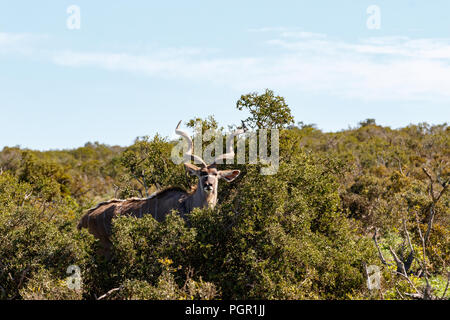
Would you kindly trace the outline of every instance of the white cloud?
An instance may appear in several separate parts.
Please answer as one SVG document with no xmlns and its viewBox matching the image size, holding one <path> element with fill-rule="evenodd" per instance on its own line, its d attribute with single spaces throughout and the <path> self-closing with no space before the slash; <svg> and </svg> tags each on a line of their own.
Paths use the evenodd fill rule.
<svg viewBox="0 0 450 320">
<path fill-rule="evenodd" d="M 375 38 L 365 39 L 354 43 L 315 37 L 311 39 L 304 39 L 300 41 L 288 41 L 284 39 L 276 39 L 267 42 L 271 45 L 282 48 L 286 50 L 279 61 L 289 61 L 290 71 L 285 68 L 282 73 L 290 78 L 291 84 L 297 83 L 310 91 L 323 91 L 350 98 L 357 98 L 367 100 L 429 100 L 450 101 L 450 39 L 411 39 L 404 37 Z"/>
<path fill-rule="evenodd" d="M 450 101 L 450 39 L 413 39 L 405 37 L 382 37 L 363 39 L 356 41 L 347 41 L 332 38 L 323 34 L 281 27 L 271 28 L 250 29 L 251 32 L 275 32 L 275 37 L 263 43 L 268 50 L 252 56 L 223 57 L 224 53 L 215 49 L 191 48 L 166 48 L 142 54 L 95 52 L 55 51 L 46 55 L 55 64 L 71 67 L 98 68 L 111 71 L 141 73 L 155 78 L 178 79 L 208 83 L 235 88 L 240 91 L 268 88 L 288 88 L 315 94 L 329 94 L 341 97 L 364 100 L 423 101 Z M 24 43 L 30 42 L 26 35 L 5 35 L 0 33 L 0 49 L 18 47 Z"/>
<path fill-rule="evenodd" d="M 321 33 L 317 33 L 301 31 L 284 31 L 280 33 L 280 36 L 286 38 L 290 38 L 309 39 L 324 39 L 327 37 L 326 35 Z"/>
<path fill-rule="evenodd" d="M 0 53 L 5 54 L 17 53 L 20 54 L 27 55 L 31 54 L 34 50 L 37 43 L 44 39 L 49 37 L 46 35 L 37 35 L 26 33 L 10 33 L 0 32 Z"/>
<path fill-rule="evenodd" d="M 283 27 L 262 27 L 260 28 L 251 28 L 246 30 L 249 32 L 254 32 L 258 33 L 269 32 L 277 32 L 288 31 L 292 31 L 292 29 L 291 28 Z"/>
<path fill-rule="evenodd" d="M 0 32 L 0 45 L 1 47 L 5 47 L 15 45 L 19 43 L 21 43 L 29 39 L 31 36 L 27 34 L 23 34 L 9 33 Z"/>
<path fill-rule="evenodd" d="M 250 58 L 237 58 L 233 59 L 213 58 L 200 59 L 187 56 L 185 57 L 161 57 L 160 53 L 142 56 L 125 54 L 109 53 L 87 53 L 66 51 L 58 53 L 53 56 L 53 60 L 56 64 L 74 67 L 96 67 L 114 71 L 121 71 L 141 73 L 156 77 L 169 78 L 182 78 L 191 80 L 208 81 L 217 81 L 219 78 L 223 80 L 227 77 L 232 75 L 238 70 L 254 69 L 258 64 L 258 59 Z"/>
</svg>

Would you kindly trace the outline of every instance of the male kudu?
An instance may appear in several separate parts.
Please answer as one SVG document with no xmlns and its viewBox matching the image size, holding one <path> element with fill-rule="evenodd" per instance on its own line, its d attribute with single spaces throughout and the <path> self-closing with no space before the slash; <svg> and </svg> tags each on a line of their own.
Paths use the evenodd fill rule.
<svg viewBox="0 0 450 320">
<path fill-rule="evenodd" d="M 234 158 L 233 140 L 235 136 L 241 134 L 245 131 L 240 129 L 232 133 L 227 140 L 227 153 L 217 156 L 211 164 L 207 165 L 202 158 L 192 153 L 193 149 L 193 144 L 192 140 L 187 133 L 179 129 L 181 121 L 177 125 L 175 132 L 186 139 L 189 147 L 184 155 L 200 164 L 200 167 L 187 162 L 184 165 L 186 169 L 191 175 L 195 175 L 199 178 L 197 188 L 192 192 L 188 192 L 181 188 L 177 187 L 170 187 L 156 192 L 147 198 L 133 198 L 124 200 L 114 199 L 101 203 L 96 206 L 83 215 L 78 225 L 78 229 L 87 228 L 89 232 L 99 239 L 103 250 L 101 253 L 108 258 L 110 256 L 112 244 L 110 240 L 113 218 L 119 215 L 124 215 L 133 216 L 139 218 L 146 214 L 150 214 L 159 222 L 163 221 L 167 215 L 173 210 L 177 211 L 183 218 L 195 208 L 202 208 L 207 207 L 214 208 L 217 202 L 218 180 L 221 178 L 228 182 L 232 181 L 240 174 L 240 170 L 217 170 L 217 163 L 222 160 Z"/>
</svg>

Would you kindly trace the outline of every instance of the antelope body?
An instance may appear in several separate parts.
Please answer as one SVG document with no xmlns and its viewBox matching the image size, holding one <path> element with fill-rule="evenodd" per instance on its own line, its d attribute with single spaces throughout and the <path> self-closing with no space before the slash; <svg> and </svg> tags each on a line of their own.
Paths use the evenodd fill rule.
<svg viewBox="0 0 450 320">
<path fill-rule="evenodd" d="M 185 138 L 188 143 L 188 149 L 186 153 L 191 159 L 201 163 L 200 168 L 190 163 L 184 163 L 186 170 L 192 175 L 196 175 L 199 179 L 197 186 L 192 193 L 178 187 L 170 187 L 161 191 L 156 192 L 147 198 L 133 198 L 124 200 L 114 199 L 101 203 L 89 210 L 82 217 L 78 225 L 78 229 L 87 228 L 89 232 L 99 239 L 103 250 L 99 253 L 109 258 L 112 245 L 110 238 L 112 230 L 112 220 L 117 216 L 122 215 L 133 216 L 139 218 L 146 214 L 150 214 L 159 222 L 163 221 L 167 215 L 173 210 L 177 211 L 183 218 L 195 208 L 202 208 L 207 207 L 214 208 L 217 202 L 218 179 L 222 178 L 228 182 L 232 181 L 240 174 L 240 170 L 217 170 L 217 164 L 219 160 L 234 158 L 234 153 L 232 144 L 233 138 L 244 131 L 238 130 L 228 137 L 227 144 L 227 153 L 216 157 L 212 164 L 208 165 L 199 157 L 192 153 L 193 142 L 186 132 L 179 130 L 180 121 L 175 132 Z"/>
</svg>

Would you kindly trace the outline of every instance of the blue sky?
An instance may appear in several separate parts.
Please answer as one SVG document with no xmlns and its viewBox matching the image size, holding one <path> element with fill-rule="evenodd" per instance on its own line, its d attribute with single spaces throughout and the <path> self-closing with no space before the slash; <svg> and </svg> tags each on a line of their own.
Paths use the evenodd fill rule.
<svg viewBox="0 0 450 320">
<path fill-rule="evenodd" d="M 147 1 L 28 1 L 0 2 L 0 147 L 17 145 L 42 150 L 78 147 L 91 140 L 114 145 L 130 145 L 137 136 L 160 134 L 171 137 L 178 120 L 214 115 L 221 125 L 235 124 L 248 115 L 234 108 L 240 95 L 269 88 L 285 97 L 297 121 L 316 124 L 321 130 L 334 131 L 348 128 L 367 118 L 376 118 L 378 123 L 395 128 L 421 122 L 439 124 L 450 120 L 450 4 L 447 0 L 423 1 L 404 0 L 388 1 L 226 1 L 178 1 L 151 3 Z M 81 13 L 81 29 L 73 30 L 67 29 L 67 7 L 77 4 Z M 366 11 L 371 4 L 380 8 L 380 29 L 372 30 L 365 25 L 370 15 Z"/>
</svg>

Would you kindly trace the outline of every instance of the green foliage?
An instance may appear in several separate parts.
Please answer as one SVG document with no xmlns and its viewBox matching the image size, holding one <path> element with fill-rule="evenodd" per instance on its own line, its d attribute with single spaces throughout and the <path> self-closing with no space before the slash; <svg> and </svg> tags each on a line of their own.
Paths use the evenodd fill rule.
<svg viewBox="0 0 450 320">
<path fill-rule="evenodd" d="M 288 106 L 284 98 L 280 96 L 276 96 L 272 90 L 267 89 L 263 94 L 253 93 L 241 96 L 236 105 L 238 110 L 247 110 L 251 115 L 243 121 L 249 128 L 281 128 L 293 123 L 294 119 Z"/>
<path fill-rule="evenodd" d="M 94 274 L 89 275 L 88 287 L 92 289 L 91 293 L 97 296 L 113 287 L 121 288 L 111 299 L 192 299 L 196 298 L 211 299 L 216 296 L 216 289 L 213 283 L 204 282 L 201 278 L 196 281 L 191 278 L 189 267 L 195 245 L 196 232 L 194 228 L 189 228 L 179 215 L 171 214 L 163 223 L 158 223 L 149 215 L 139 219 L 128 217 L 120 217 L 116 219 L 114 226 L 114 235 L 112 239 L 114 246 L 113 258 L 105 264 L 100 263 L 102 267 L 93 269 Z"/>
<path fill-rule="evenodd" d="M 219 128 L 218 124 L 214 117 L 213 116 L 209 116 L 205 119 L 199 118 L 198 117 L 190 120 L 187 123 L 187 127 L 194 128 L 195 128 L 197 123 L 201 123 L 201 128 L 203 133 L 204 132 L 208 130 L 220 130 L 223 128 Z"/>
<path fill-rule="evenodd" d="M 349 292 L 360 290 L 364 283 L 361 271 L 361 262 L 365 259 L 369 259 L 372 248 L 367 240 L 358 238 L 352 226 L 338 210 L 339 200 L 333 178 L 325 172 L 324 168 L 316 165 L 304 155 L 300 155 L 289 165 L 282 165 L 277 176 L 262 176 L 256 168 L 249 170 L 232 198 L 224 202 L 219 210 L 199 210 L 193 213 L 191 218 L 192 224 L 197 230 L 200 242 L 198 250 L 202 253 L 200 262 L 196 267 L 199 272 L 205 276 L 205 280 L 220 284 L 224 299 L 285 299 L 344 298 Z M 217 273 L 218 268 L 223 272 Z"/>
<path fill-rule="evenodd" d="M 160 186 L 179 185 L 185 183 L 184 174 L 180 167 L 175 165 L 170 158 L 171 150 L 173 146 L 157 134 L 151 141 L 148 137 L 137 138 L 133 145 L 127 148 L 120 157 L 120 163 L 125 168 L 125 172 L 121 179 L 126 182 L 124 189 L 129 192 L 121 193 L 123 197 L 131 196 L 130 191 L 134 188 L 130 188 L 130 184 L 133 180 L 139 183 L 138 191 L 141 197 L 149 195 L 149 191 L 152 186 L 156 186 L 159 190 Z"/>
<path fill-rule="evenodd" d="M 371 125 L 376 125 L 376 120 L 372 118 L 368 118 L 370 119 L 366 119 L 366 120 L 359 123 L 360 126 L 363 127 Z"/>
<path fill-rule="evenodd" d="M 236 107 L 251 114 L 244 122 L 250 128 L 280 128 L 280 164 L 278 172 L 273 176 L 260 175 L 261 165 L 235 165 L 242 173 L 232 184 L 219 182 L 219 204 L 213 209 L 195 209 L 185 221 L 174 212 L 159 224 L 149 215 L 142 218 L 119 217 L 114 220 L 112 241 L 114 245 L 111 261 L 96 254 L 98 243 L 86 230 L 78 231 L 75 226 L 86 209 L 101 201 L 114 197 L 144 196 L 160 188 L 173 185 L 189 188 L 197 180 L 185 176 L 183 165 L 174 165 L 169 156 L 175 144 L 160 136 L 139 138 L 128 148 L 91 143 L 73 150 L 39 151 L 5 148 L 0 153 L 0 299 L 194 299 L 409 299 L 415 292 L 413 287 L 422 288 L 426 285 L 423 270 L 425 266 L 435 296 L 441 297 L 445 290 L 450 259 L 450 196 L 445 191 L 437 203 L 432 202 L 430 182 L 422 168 L 427 168 L 434 179 L 433 191 L 436 195 L 450 177 L 450 130 L 447 124 L 432 126 L 425 123 L 394 129 L 377 125 L 374 119 L 366 119 L 356 128 L 326 134 L 312 125 L 293 126 L 293 118 L 284 99 L 267 90 L 262 94 L 243 94 Z M 378 265 L 382 271 L 381 290 L 368 292 L 364 265 Z M 411 252 L 406 236 L 410 236 L 414 259 L 408 270 L 409 281 L 398 275 L 392 251 L 404 261 Z M 67 288 L 67 267 L 78 265 L 83 273 L 81 291 Z M 188 122 L 189 128 L 201 120 L 203 131 L 210 129 L 222 132 L 213 116 L 204 119 L 196 118 Z M 435 214 L 429 240 L 424 249 L 420 234 L 426 234 L 431 209 Z M 372 237 L 375 229 L 379 230 L 379 250 L 389 265 L 383 265 Z"/>
<path fill-rule="evenodd" d="M 158 260 L 163 266 L 163 271 L 156 281 L 156 285 L 152 285 L 143 280 L 130 280 L 128 279 L 124 281 L 115 295 L 107 298 L 111 299 L 130 300 L 140 300 L 144 299 L 149 300 L 191 300 L 195 299 L 210 300 L 216 298 L 216 287 L 211 283 L 205 282 L 200 279 L 200 281 L 195 281 L 188 277 L 182 287 L 179 286 L 175 280 L 174 272 L 171 268 L 172 261 L 170 259 Z"/>
<path fill-rule="evenodd" d="M 82 300 L 82 290 L 76 290 L 72 289 L 67 286 L 67 280 L 64 278 L 57 278 L 46 269 L 41 269 L 36 272 L 29 278 L 24 287 L 19 290 L 21 297 L 26 300 Z"/>
<path fill-rule="evenodd" d="M 3 299 L 23 297 L 32 298 L 33 294 L 43 294 L 39 297 L 53 298 L 47 295 L 50 285 L 57 283 L 49 280 L 50 278 L 59 279 L 66 277 L 66 269 L 71 265 L 85 266 L 91 254 L 90 246 L 93 237 L 77 233 L 74 229 L 75 217 L 69 219 L 70 215 L 64 214 L 66 210 L 75 210 L 70 202 L 60 203 L 49 208 L 41 200 L 30 195 L 34 189 L 28 184 L 20 181 L 6 172 L 0 175 L 0 290 Z M 37 293 L 32 290 L 38 286 L 37 280 L 46 278 L 50 284 L 41 284 L 46 288 L 43 292 Z M 29 279 L 32 279 L 29 285 L 27 284 Z"/>
<path fill-rule="evenodd" d="M 51 161 L 46 161 L 39 159 L 32 153 L 28 151 L 24 151 L 21 156 L 22 160 L 21 169 L 19 172 L 19 180 L 30 184 L 33 188 L 33 193 L 47 200 L 54 200 L 70 194 L 69 186 L 71 182 L 71 177 L 65 173 L 64 168 Z"/>
</svg>

